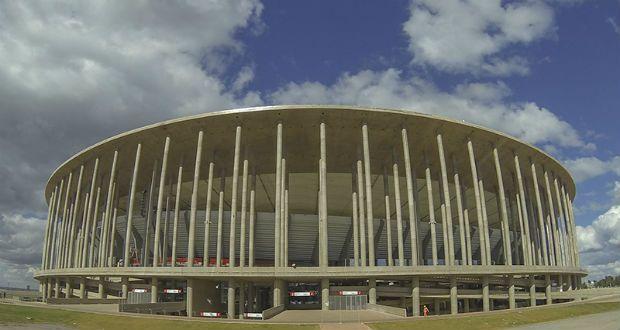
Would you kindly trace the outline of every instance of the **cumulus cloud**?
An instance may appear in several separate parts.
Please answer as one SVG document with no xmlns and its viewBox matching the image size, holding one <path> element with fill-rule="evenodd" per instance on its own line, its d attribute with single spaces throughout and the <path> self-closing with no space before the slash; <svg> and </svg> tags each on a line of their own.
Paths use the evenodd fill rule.
<svg viewBox="0 0 620 330">
<path fill-rule="evenodd" d="M 40 244 L 32 237 L 20 237 L 32 231 L 42 234 L 42 227 L 34 228 L 37 218 L 42 219 L 46 210 L 42 191 L 48 176 L 57 165 L 82 148 L 113 134 L 150 123 L 178 116 L 259 103 L 258 94 L 245 90 L 253 75 L 249 68 L 234 73 L 229 61 L 243 54 L 244 47 L 235 36 L 242 29 L 260 31 L 262 4 L 257 0 L 229 1 L 150 2 L 122 1 L 102 1 L 76 2 L 54 1 L 0 2 L 0 125 L 0 236 L 0 262 L 6 265 L 23 265 L 22 270 L 40 261 Z M 20 222 L 22 234 L 15 233 L 15 223 Z M 0 282 L 9 274 L 0 269 Z M 224 77 L 239 76 L 235 82 Z M 30 215 L 20 219 L 19 213 Z M 32 243 L 29 247 L 20 244 Z"/>
<path fill-rule="evenodd" d="M 612 172 L 620 176 L 620 156 L 616 156 L 607 160 L 603 160 L 593 156 L 585 157 L 565 160 L 563 162 L 577 183 L 582 182 L 592 178 L 600 176 L 609 172 Z"/>
<path fill-rule="evenodd" d="M 620 275 L 620 265 L 618 264 L 620 259 L 620 205 L 615 205 L 603 214 L 598 217 L 590 226 L 576 226 L 579 249 L 582 256 L 581 260 L 591 273 L 590 275 L 595 277 L 599 275 Z"/>
<path fill-rule="evenodd" d="M 543 1 L 518 1 L 504 2 L 500 0 L 458 0 L 444 1 L 421 0 L 411 3 L 409 20 L 403 24 L 403 29 L 409 38 L 409 49 L 413 56 L 413 63 L 420 65 L 430 65 L 443 71 L 461 73 L 469 72 L 503 76 L 514 74 L 526 75 L 529 71 L 529 66 L 526 59 L 516 55 L 507 55 L 502 52 L 510 46 L 529 44 L 544 37 L 553 31 L 554 14 L 552 9 Z"/>
<path fill-rule="evenodd" d="M 364 70 L 353 74 L 345 73 L 334 83 L 330 85 L 314 82 L 289 83 L 268 96 L 269 101 L 273 103 L 324 103 L 361 105 L 407 109 L 419 112 L 447 116 L 453 118 L 465 120 L 502 131 L 534 144 L 552 144 L 563 147 L 591 148 L 573 127 L 547 109 L 532 102 L 506 102 L 505 97 L 510 94 L 509 88 L 503 83 L 464 83 L 456 86 L 454 90 L 448 92 L 442 91 L 429 81 L 413 77 L 408 79 L 400 70 L 391 68 L 383 71 Z"/>
</svg>

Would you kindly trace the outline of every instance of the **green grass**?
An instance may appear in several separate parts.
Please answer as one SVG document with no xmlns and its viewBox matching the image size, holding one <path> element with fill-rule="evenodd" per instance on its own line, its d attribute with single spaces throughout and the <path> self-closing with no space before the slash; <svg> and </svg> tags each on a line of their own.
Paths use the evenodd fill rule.
<svg viewBox="0 0 620 330">
<path fill-rule="evenodd" d="M 310 330 L 319 328 L 314 325 L 295 326 L 282 324 L 253 324 L 206 322 L 192 322 L 180 320 L 170 320 L 154 319 L 146 317 L 117 316 L 55 309 L 13 305 L 7 304 L 0 304 L 0 325 L 5 324 L 27 324 L 40 323 L 62 325 L 79 329 L 112 329 L 116 330 L 125 329 L 147 329 L 151 330 L 170 329 L 181 327 L 184 329 L 211 329 L 215 330 L 254 329 L 306 329 Z"/>
<path fill-rule="evenodd" d="M 585 315 L 599 313 L 616 310 L 620 310 L 620 302 L 612 302 L 608 303 L 590 303 L 566 306 L 557 306 L 550 308 L 526 309 L 512 312 L 484 314 L 480 314 L 467 316 L 444 318 L 423 318 L 409 321 L 374 323 L 368 324 L 372 329 L 383 330 L 408 329 L 423 329 L 427 330 L 442 329 L 476 330 L 501 329 L 535 323 L 545 322 Z"/>
</svg>

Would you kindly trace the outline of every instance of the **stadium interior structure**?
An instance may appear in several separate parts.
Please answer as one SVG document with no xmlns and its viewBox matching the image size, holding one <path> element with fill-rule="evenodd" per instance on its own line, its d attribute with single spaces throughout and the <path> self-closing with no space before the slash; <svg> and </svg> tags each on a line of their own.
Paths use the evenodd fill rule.
<svg viewBox="0 0 620 330">
<path fill-rule="evenodd" d="M 54 171 L 44 191 L 49 208 L 41 269 L 35 274 L 48 303 L 118 303 L 122 311 L 194 316 L 267 319 L 287 309 L 370 309 L 400 316 L 418 316 L 425 304 L 434 313 L 460 313 L 540 305 L 579 299 L 580 278 L 586 275 L 579 262 L 572 203 L 576 187 L 568 171 L 543 151 L 507 135 L 469 123 L 407 111 L 341 106 L 303 105 L 262 107 L 214 112 L 162 122 L 113 136 L 76 154 Z"/>
</svg>

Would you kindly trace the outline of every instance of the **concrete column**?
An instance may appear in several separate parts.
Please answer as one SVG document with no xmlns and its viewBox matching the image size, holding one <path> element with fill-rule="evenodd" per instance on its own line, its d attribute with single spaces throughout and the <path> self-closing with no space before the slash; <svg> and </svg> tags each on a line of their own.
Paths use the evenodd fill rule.
<svg viewBox="0 0 620 330">
<path fill-rule="evenodd" d="M 467 298 L 463 299 L 464 314 L 465 313 L 469 313 L 470 311 L 470 300 Z"/>
<path fill-rule="evenodd" d="M 354 164 L 352 171 L 352 215 L 353 235 L 352 239 L 354 244 L 354 266 L 357 267 L 360 265 L 359 240 L 359 228 L 358 207 L 358 199 L 356 185 L 356 169 Z"/>
<path fill-rule="evenodd" d="M 467 250 L 467 243 L 465 233 L 465 227 L 463 211 L 463 204 L 462 200 L 460 180 L 458 170 L 458 169 L 454 155 L 452 158 L 453 176 L 457 206 L 457 213 L 459 225 L 460 250 L 461 262 L 462 265 L 468 265 Z"/>
<path fill-rule="evenodd" d="M 54 298 L 59 298 L 60 296 L 60 282 L 57 277 L 56 279 L 55 277 L 54 282 Z"/>
<path fill-rule="evenodd" d="M 235 317 L 235 290 L 237 285 L 236 281 L 232 280 L 229 280 L 228 283 L 228 318 L 230 319 L 234 319 Z"/>
<path fill-rule="evenodd" d="M 374 278 L 370 278 L 368 281 L 369 285 L 368 292 L 369 303 L 372 304 L 376 304 L 377 302 L 376 283 L 376 279 Z"/>
<path fill-rule="evenodd" d="M 321 309 L 324 310 L 328 310 L 330 309 L 329 304 L 329 296 L 330 286 L 329 279 L 325 278 L 321 279 Z"/>
<path fill-rule="evenodd" d="M 516 308 L 515 291 L 514 276 L 512 275 L 508 275 L 508 292 L 509 300 L 508 298 L 509 304 L 509 309 L 514 309 Z"/>
<path fill-rule="evenodd" d="M 384 173 L 383 177 L 384 185 L 384 193 L 385 215 L 386 226 L 387 242 L 387 252 L 388 266 L 393 266 L 392 243 L 391 217 L 390 210 L 389 183 L 388 182 L 387 170 L 384 166 Z M 394 208 L 399 209 L 400 205 L 396 204 Z"/>
<path fill-rule="evenodd" d="M 53 226 L 51 234 L 51 238 L 50 247 L 48 254 L 49 259 L 48 262 L 48 269 L 54 269 L 55 265 L 56 255 L 58 250 L 57 246 L 57 239 L 59 231 L 60 221 L 59 216 L 60 206 L 62 198 L 64 185 L 64 179 L 61 179 L 59 191 L 56 198 L 55 207 Z"/>
<path fill-rule="evenodd" d="M 490 310 L 489 286 L 489 277 L 487 276 L 483 276 L 482 279 L 482 283 L 483 307 L 483 311 L 486 312 Z"/>
<path fill-rule="evenodd" d="M 282 287 L 281 282 L 283 280 L 277 279 L 275 279 L 273 285 L 273 307 L 276 307 L 282 305 L 283 303 L 281 300 L 282 296 L 282 292 L 281 291 Z"/>
<path fill-rule="evenodd" d="M 418 223 L 416 208 L 416 199 L 414 199 L 414 190 L 417 198 L 417 189 L 414 189 L 416 185 L 414 180 L 416 180 L 412 170 L 408 139 L 408 134 L 406 128 L 401 128 L 401 134 L 403 149 L 403 159 L 405 164 L 405 168 L 407 188 L 408 209 L 410 228 L 411 254 L 411 261 L 413 266 L 417 266 L 419 258 L 419 249 L 422 248 L 418 246 L 418 232 L 417 221 Z"/>
<path fill-rule="evenodd" d="M 539 188 L 538 181 L 535 164 L 530 159 L 530 163 L 532 178 L 536 201 L 539 230 L 541 241 L 543 260 L 543 265 L 549 265 L 549 257 L 547 247 L 547 242 L 545 232 L 544 219 L 541 200 L 540 192 Z"/>
<path fill-rule="evenodd" d="M 454 240 L 452 220 L 451 202 L 447 171 L 443 145 L 442 136 L 439 132 L 436 136 L 439 157 L 441 174 L 442 188 L 444 199 L 446 219 L 445 217 L 446 223 L 441 225 L 447 226 L 447 232 L 448 240 L 444 244 L 444 250 L 447 243 L 449 259 L 445 261 L 447 265 L 454 265 L 454 248 L 453 244 Z"/>
<path fill-rule="evenodd" d="M 412 315 L 415 316 L 420 316 L 420 281 L 418 277 L 413 277 L 412 280 L 411 288 L 412 302 Z"/>
<path fill-rule="evenodd" d="M 188 260 L 187 267 L 193 267 L 195 256 L 195 244 L 196 218 L 198 198 L 198 190 L 200 175 L 202 157 L 203 139 L 204 134 L 202 130 L 198 134 L 198 138 L 196 152 L 194 170 L 193 182 L 190 209 L 190 221 L 188 233 Z M 232 245 L 234 247 L 234 241 Z M 161 196 L 161 189 L 160 194 Z"/>
<path fill-rule="evenodd" d="M 119 198 L 118 196 L 118 191 L 115 184 L 115 196 L 116 201 L 113 202 L 113 208 L 111 220 L 112 224 L 111 229 L 109 240 L 108 265 L 110 267 L 116 266 L 114 263 L 114 243 L 116 236 L 116 225 L 117 219 Z"/>
<path fill-rule="evenodd" d="M 562 206 L 559 187 L 558 186 L 557 178 L 554 178 L 554 186 L 556 194 L 556 198 L 557 206 L 559 211 L 558 224 L 558 230 L 561 244 L 563 243 L 561 247 L 562 255 L 564 261 L 563 265 L 566 266 L 568 265 L 567 259 L 568 255 L 564 238 L 565 237 L 564 233 L 565 233 L 560 224 L 565 220 L 564 212 Z"/>
<path fill-rule="evenodd" d="M 487 259 L 487 264 L 490 265 L 492 264 L 492 257 L 490 247 L 489 227 L 488 220 L 486 204 L 486 196 L 485 198 L 486 191 L 484 187 L 484 182 L 480 176 L 478 182 L 480 193 L 482 214 L 483 226 L 481 231 L 483 232 L 485 238 L 484 240 Z"/>
<path fill-rule="evenodd" d="M 169 177 L 168 182 L 166 189 L 165 206 L 164 222 L 162 236 L 162 258 L 164 266 L 168 265 L 167 264 L 167 260 L 169 256 L 168 253 L 169 239 L 170 217 L 170 191 L 172 188 L 172 177 Z"/>
<path fill-rule="evenodd" d="M 357 174 L 357 189 L 358 195 L 359 217 L 360 241 L 361 266 L 367 266 L 366 231 L 365 218 L 365 201 L 364 184 L 362 163 L 361 159 L 356 162 Z"/>
<path fill-rule="evenodd" d="M 143 246 L 143 257 L 142 264 L 145 268 L 149 263 L 150 251 L 150 236 L 149 234 L 151 229 L 152 211 L 151 213 L 152 207 L 153 197 L 155 190 L 155 183 L 157 175 L 158 161 L 154 160 L 153 168 L 149 188 L 147 207 L 146 226 L 145 230 Z"/>
<path fill-rule="evenodd" d="M 129 202 L 127 214 L 127 221 L 125 237 L 124 252 L 123 267 L 129 267 L 130 263 L 130 252 L 131 232 L 133 225 L 133 216 L 135 201 L 135 195 L 139 170 L 141 154 L 142 144 L 138 143 L 136 150 L 136 152 L 130 190 L 129 197 Z"/>
<path fill-rule="evenodd" d="M 159 290 L 158 283 L 158 279 L 155 277 L 154 276 L 151 280 L 151 303 L 157 303 L 158 301 L 158 294 Z"/>
<path fill-rule="evenodd" d="M 46 294 L 46 303 L 48 299 L 52 297 L 53 284 L 52 286 L 53 280 L 50 278 L 47 279 Z"/>
<path fill-rule="evenodd" d="M 205 213 L 205 225 L 204 230 L 203 253 L 203 267 L 208 267 L 209 261 L 210 230 L 211 218 L 211 204 L 213 184 L 214 164 L 213 160 L 209 164 L 209 168 L 207 184 L 207 191 Z"/>
<path fill-rule="evenodd" d="M 366 194 L 366 204 L 367 226 L 368 230 L 367 234 L 368 240 L 368 258 L 369 266 L 375 266 L 375 249 L 374 228 L 374 224 L 372 200 L 372 186 L 371 177 L 370 154 L 369 145 L 368 128 L 366 122 L 362 126 L 362 132 L 364 163 L 365 184 Z"/>
<path fill-rule="evenodd" d="M 156 220 L 155 227 L 154 239 L 153 256 L 153 267 L 159 267 L 160 261 L 160 255 L 159 250 L 160 244 L 161 222 L 161 217 L 163 206 L 164 189 L 166 176 L 167 167 L 170 142 L 170 137 L 166 137 L 162 159 L 162 163 L 160 177 L 157 202 Z M 202 138 L 202 134 L 199 134 L 199 140 L 203 139 Z M 188 261 L 188 265 L 191 265 L 193 260 Z M 192 241 L 191 234 L 189 241 Z"/>
<path fill-rule="evenodd" d="M 478 179 L 476 161 L 472 141 L 468 139 L 467 145 L 472 178 L 472 185 L 474 189 L 474 193 L 476 202 L 476 209 L 478 228 L 479 238 L 480 242 L 481 264 L 484 265 L 488 265 L 486 251 L 483 247 L 485 243 L 484 226 L 483 218 L 482 214 L 481 199 L 480 192 L 478 184 Z"/>
<path fill-rule="evenodd" d="M 244 318 L 245 308 L 245 289 L 246 287 L 244 282 L 239 282 L 239 304 L 238 308 L 239 312 L 239 319 L 243 319 Z"/>
<path fill-rule="evenodd" d="M 107 294 L 105 291 L 105 278 L 100 276 L 98 279 L 98 297 L 99 299 L 103 299 L 107 298 Z"/>
<path fill-rule="evenodd" d="M 248 284 L 247 282 L 247 310 L 250 312 L 254 312 L 256 308 L 254 303 L 255 299 L 255 291 L 254 293 L 255 288 L 253 284 L 253 282 L 249 282 Z"/>
<path fill-rule="evenodd" d="M 437 250 L 436 233 L 436 223 L 434 211 L 434 201 L 432 187 L 432 182 L 430 165 L 425 154 L 425 161 L 426 165 L 425 172 L 426 183 L 428 200 L 428 204 L 429 218 L 431 239 L 432 253 L 432 260 L 434 266 L 438 264 Z"/>
<path fill-rule="evenodd" d="M 44 244 L 44 248 L 42 258 L 42 269 L 48 269 L 48 265 L 50 245 L 52 233 L 53 221 L 54 221 L 53 214 L 55 203 L 56 196 L 58 191 L 58 185 L 56 185 L 48 201 L 48 216 L 46 224 L 46 232 Z"/>
<path fill-rule="evenodd" d="M 218 206 L 218 224 L 217 231 L 216 254 L 216 267 L 221 267 L 222 251 L 222 242 L 223 220 L 224 204 L 225 182 L 225 170 L 222 168 L 220 175 L 220 184 Z"/>
<path fill-rule="evenodd" d="M 572 202 L 567 192 L 566 197 L 568 205 L 569 217 L 571 221 L 570 225 L 572 229 L 573 234 L 572 237 L 574 242 L 575 266 L 578 267 L 580 266 L 580 257 L 578 249 L 576 231 L 575 218 L 573 209 Z"/>
<path fill-rule="evenodd" d="M 517 177 L 518 188 L 521 201 L 522 216 L 524 225 L 524 236 L 526 244 L 525 255 L 526 265 L 533 265 L 534 263 L 533 257 L 530 245 L 532 241 L 530 237 L 529 221 L 527 204 L 524 187 L 523 180 L 520 168 L 520 164 L 518 155 L 514 153 L 514 159 L 515 169 Z"/>
<path fill-rule="evenodd" d="M 102 237 L 100 241 L 99 256 L 99 266 L 109 266 L 107 261 L 108 257 L 108 246 L 107 248 L 110 225 L 110 221 L 112 217 L 112 207 L 114 190 L 114 186 L 116 178 L 116 169 L 118 158 L 118 150 L 115 150 L 114 153 L 110 175 L 108 182 L 108 189 L 106 197 L 105 216 L 103 220 L 103 233 Z"/>
<path fill-rule="evenodd" d="M 254 247 L 255 229 L 255 199 L 256 177 L 255 169 L 254 168 L 252 178 L 252 184 L 250 192 L 250 203 L 249 226 L 249 239 L 248 243 L 249 247 L 248 256 L 248 267 L 254 267 L 254 253 L 255 245 Z"/>
<path fill-rule="evenodd" d="M 241 220 L 240 229 L 240 258 L 239 267 L 245 267 L 246 263 L 246 229 L 247 207 L 248 176 L 249 165 L 247 158 L 243 161 L 242 187 L 241 208 L 241 215 L 240 222 Z"/>
<path fill-rule="evenodd" d="M 124 276 L 125 277 L 121 277 L 121 298 L 123 299 L 127 299 L 128 297 L 128 277 Z"/>
<path fill-rule="evenodd" d="M 284 267 L 288 266 L 287 259 L 287 238 L 288 234 L 287 230 L 288 224 L 288 215 L 287 204 L 288 200 L 287 193 L 288 193 L 287 186 L 287 180 L 286 159 L 284 156 L 281 161 L 282 162 L 281 175 L 282 175 L 281 182 L 281 218 L 280 227 L 281 237 L 280 244 L 281 258 L 280 265 Z"/>
<path fill-rule="evenodd" d="M 402 212 L 402 208 L 400 192 L 400 179 L 398 167 L 398 163 L 396 157 L 394 157 L 393 168 L 394 192 L 397 223 L 398 264 L 400 266 L 405 266 L 404 245 L 403 235 Z"/>
<path fill-rule="evenodd" d="M 319 239 L 320 243 L 320 257 L 321 262 L 320 267 L 326 267 L 329 265 L 328 242 L 328 211 L 327 188 L 327 165 L 326 134 L 326 124 L 321 121 L 320 128 L 320 157 L 321 155 L 320 164 L 320 199 L 321 201 L 320 206 L 321 208 L 319 224 L 321 227 L 320 231 L 321 235 Z"/>
<path fill-rule="evenodd" d="M 73 172 L 70 172 L 67 183 L 67 188 L 65 192 L 64 202 L 62 216 L 62 223 L 59 241 L 59 247 L 57 255 L 58 259 L 57 260 L 57 268 L 64 268 L 63 261 L 64 257 L 66 253 L 67 245 L 66 246 L 65 241 L 67 234 L 68 213 L 71 208 L 68 208 L 69 204 L 69 199 L 71 190 L 72 176 Z"/>
<path fill-rule="evenodd" d="M 75 197 L 75 209 L 71 218 L 71 225 L 69 233 L 69 245 L 68 256 L 66 264 L 66 267 L 70 267 L 70 268 L 74 266 L 74 249 L 76 230 L 76 222 L 79 206 L 79 202 L 81 194 L 81 190 L 83 174 L 84 170 L 84 165 L 82 164 L 80 168 L 76 190 Z"/>
<path fill-rule="evenodd" d="M 568 253 L 570 257 L 571 263 L 570 265 L 574 267 L 576 266 L 576 250 L 575 246 L 576 246 L 574 238 L 575 238 L 575 234 L 572 227 L 571 220 L 567 195 L 564 187 L 562 184 L 561 189 L 561 194 L 562 204 L 564 208 L 566 230 L 567 234 L 567 238 L 569 249 Z"/>
<path fill-rule="evenodd" d="M 275 194 L 274 199 L 275 199 L 274 206 L 274 266 L 279 268 L 281 258 L 280 254 L 281 236 L 280 228 L 281 206 L 281 181 L 282 137 L 282 122 L 277 123 L 276 152 Z M 321 239 L 321 224 L 319 224 L 319 243 Z M 319 166 L 320 168 L 320 161 Z"/>
<path fill-rule="evenodd" d="M 547 206 L 550 218 L 549 222 L 551 226 L 551 238 L 553 242 L 554 252 L 554 265 L 560 265 L 560 252 L 559 243 L 557 235 L 556 224 L 556 219 L 553 200 L 547 171 L 543 169 L 544 171 L 545 188 L 547 195 L 547 200 L 548 206 Z"/>
<path fill-rule="evenodd" d="M 510 232 L 508 220 L 508 214 L 506 204 L 506 199 L 504 187 L 503 179 L 499 157 L 497 147 L 493 147 L 493 154 L 495 167 L 496 171 L 498 188 L 501 213 L 501 220 L 505 230 L 502 231 L 503 235 L 502 239 L 504 243 L 504 256 L 506 265 L 512 265 L 511 243 L 510 238 Z"/>
<path fill-rule="evenodd" d="M 94 251 L 96 234 L 96 230 L 98 219 L 98 212 L 100 196 L 101 191 L 101 187 L 97 187 L 97 189 L 94 207 L 93 216 L 93 221 L 91 229 L 91 240 L 89 250 L 89 256 L 88 267 L 92 267 L 95 266 L 95 260 Z"/>
<path fill-rule="evenodd" d="M 182 185 L 182 179 L 183 165 L 182 160 L 178 169 L 176 189 L 175 198 L 174 215 L 173 230 L 172 244 L 171 259 L 171 267 L 175 267 L 177 258 L 176 259 L 178 230 L 178 225 L 180 214 L 181 189 Z"/>
<path fill-rule="evenodd" d="M 530 303 L 530 307 L 535 307 L 536 305 L 536 290 L 535 277 L 534 275 L 530 275 L 529 278 L 529 287 Z"/>
<path fill-rule="evenodd" d="M 549 274 L 545 274 L 545 291 L 546 303 L 547 305 L 551 305 L 552 304 L 551 289 L 551 278 Z"/>
<path fill-rule="evenodd" d="M 450 276 L 450 298 L 451 314 L 456 315 L 454 314 L 458 314 L 458 299 L 457 286 L 457 282 L 456 277 L 452 276 L 451 278 Z"/>
<path fill-rule="evenodd" d="M 91 225 L 91 219 L 92 213 L 91 213 L 96 184 L 98 168 L 99 158 L 96 157 L 91 178 L 89 197 L 88 201 L 86 222 L 82 232 L 83 239 L 81 261 L 81 267 L 84 268 L 88 265 L 87 254 L 89 246 L 89 237 L 88 233 Z M 90 237 L 91 241 L 93 238 L 91 235 Z"/>
<path fill-rule="evenodd" d="M 65 298 L 71 298 L 73 294 L 73 290 L 71 280 L 71 278 L 66 278 L 65 281 Z"/>
<path fill-rule="evenodd" d="M 234 158 L 233 167 L 232 186 L 231 209 L 230 223 L 229 238 L 229 267 L 235 267 L 236 259 L 236 230 L 237 208 L 238 187 L 239 167 L 240 150 L 241 140 L 241 126 L 237 126 L 236 129 L 235 141 Z"/>
<path fill-rule="evenodd" d="M 77 241 L 75 251 L 75 255 L 74 268 L 80 268 L 82 264 L 82 252 L 84 240 L 84 234 L 87 228 L 86 223 L 87 213 L 88 209 L 87 207 L 89 198 L 89 194 L 87 191 L 84 196 L 82 212 L 81 222 L 81 227 L 77 233 L 76 236 Z"/>
<path fill-rule="evenodd" d="M 471 224 L 469 218 L 469 211 L 466 207 L 463 212 L 463 215 L 465 227 L 465 234 L 467 253 L 467 265 L 473 265 L 472 246 L 471 242 L 472 242 L 471 232 L 470 227 L 471 229 Z M 465 202 L 465 198 L 463 201 Z"/>
<path fill-rule="evenodd" d="M 441 300 L 438 298 L 434 298 L 433 303 L 434 314 L 436 315 L 440 315 L 441 313 Z"/>
<path fill-rule="evenodd" d="M 195 280 L 191 278 L 188 278 L 186 282 L 186 312 L 188 317 L 193 317 L 195 312 L 193 308 L 194 304 L 194 294 Z"/>
</svg>

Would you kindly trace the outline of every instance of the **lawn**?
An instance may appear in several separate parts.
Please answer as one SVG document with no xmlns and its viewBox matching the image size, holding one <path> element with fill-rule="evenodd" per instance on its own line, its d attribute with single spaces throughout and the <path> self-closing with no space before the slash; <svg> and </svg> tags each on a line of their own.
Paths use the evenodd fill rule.
<svg viewBox="0 0 620 330">
<path fill-rule="evenodd" d="M 407 321 L 376 323 L 366 324 L 373 329 L 380 330 L 413 329 L 437 330 L 442 329 L 476 330 L 499 329 L 535 323 L 545 322 L 590 314 L 599 313 L 616 310 L 620 310 L 620 302 L 610 302 L 608 303 L 599 303 L 573 304 L 566 306 L 555 306 L 547 308 L 524 309 L 511 312 L 506 312 L 465 316 L 442 318 L 434 318 L 432 317 Z"/>
<path fill-rule="evenodd" d="M 180 320 L 172 320 L 154 319 L 146 317 L 120 316 L 106 315 L 91 313 L 61 310 L 57 309 L 14 305 L 6 304 L 0 304 L 0 325 L 13 324 L 25 324 L 40 323 L 62 325 L 74 328 L 83 329 L 112 329 L 116 330 L 125 329 L 147 329 L 152 330 L 167 329 L 171 329 L 182 326 L 185 329 L 214 329 L 212 330 L 257 329 L 265 330 L 272 329 L 305 329 L 310 330 L 319 328 L 314 325 L 297 326 L 272 324 L 253 324 L 206 322 L 195 322 Z"/>
</svg>

